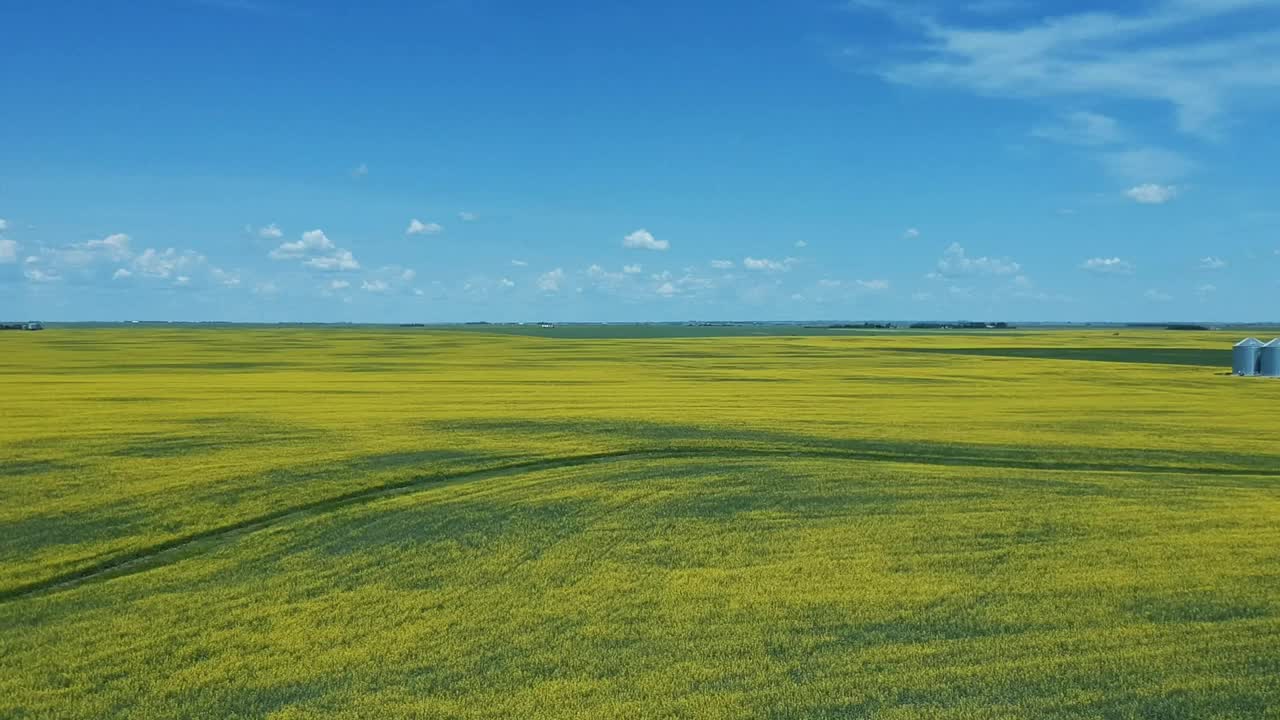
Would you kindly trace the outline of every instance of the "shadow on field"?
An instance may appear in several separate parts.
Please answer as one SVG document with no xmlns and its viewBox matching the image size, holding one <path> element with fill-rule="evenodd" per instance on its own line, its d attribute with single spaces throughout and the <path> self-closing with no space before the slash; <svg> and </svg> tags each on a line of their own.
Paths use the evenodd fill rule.
<svg viewBox="0 0 1280 720">
<path fill-rule="evenodd" d="M 1280 476 L 1280 456 L 1226 453 L 1197 450 L 1174 451 L 1137 448 L 1077 447 L 1059 448 L 848 438 L 826 438 L 810 435 L 738 427 L 632 421 L 581 419 L 549 421 L 485 420 L 430 422 L 427 429 L 456 436 L 504 437 L 504 442 L 514 448 L 525 447 L 531 452 L 567 441 L 598 440 L 603 447 L 646 449 L 695 450 L 704 449 L 710 452 L 748 452 L 755 450 L 839 459 L 955 466 L 1084 471 Z"/>
</svg>

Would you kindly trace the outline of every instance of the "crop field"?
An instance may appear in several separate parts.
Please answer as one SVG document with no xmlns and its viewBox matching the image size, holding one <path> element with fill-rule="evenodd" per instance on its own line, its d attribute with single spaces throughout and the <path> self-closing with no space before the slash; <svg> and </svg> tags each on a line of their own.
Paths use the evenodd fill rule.
<svg viewBox="0 0 1280 720">
<path fill-rule="evenodd" d="M 559 336 L 413 328 L 100 328 L 0 334 L 0 718 L 1280 718 L 1280 381 L 1229 377 L 1231 333 L 1150 330 L 767 334 Z"/>
</svg>

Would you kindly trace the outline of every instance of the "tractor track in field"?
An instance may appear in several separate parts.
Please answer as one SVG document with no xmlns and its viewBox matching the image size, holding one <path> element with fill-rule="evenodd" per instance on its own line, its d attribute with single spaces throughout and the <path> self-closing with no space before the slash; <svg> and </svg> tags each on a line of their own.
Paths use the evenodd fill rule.
<svg viewBox="0 0 1280 720">
<path fill-rule="evenodd" d="M 327 513 L 384 499 L 472 481 L 543 471 L 621 461 L 680 459 L 753 459 L 801 458 L 928 465 L 965 466 L 1008 469 L 1119 473 L 1265 477 L 1280 480 L 1280 472 L 1246 468 L 1199 468 L 1175 466 L 1146 466 L 1097 463 L 1054 463 L 968 456 L 925 455 L 916 457 L 878 452 L 798 447 L 762 448 L 718 446 L 677 448 L 639 448 L 523 461 L 443 475 L 419 476 L 393 483 L 357 490 L 276 510 L 262 515 L 180 536 L 44 579 L 0 590 L 0 604 L 74 587 L 84 583 L 135 574 L 188 556 L 192 549 L 227 538 L 250 534 L 291 520 Z"/>
</svg>

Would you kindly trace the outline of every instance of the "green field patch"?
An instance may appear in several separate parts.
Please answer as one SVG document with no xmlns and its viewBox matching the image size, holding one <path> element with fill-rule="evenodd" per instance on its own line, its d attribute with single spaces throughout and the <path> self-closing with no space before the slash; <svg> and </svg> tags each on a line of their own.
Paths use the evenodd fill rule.
<svg viewBox="0 0 1280 720">
<path fill-rule="evenodd" d="M 1056 347 L 1048 348 L 1018 347 L 945 348 L 893 348 L 895 352 L 952 355 L 959 355 L 1030 359 L 1066 360 L 1117 363 L 1165 364 L 1229 368 L 1231 364 L 1231 353 L 1229 349 L 1178 348 L 1146 348 L 1140 347 L 1100 348 Z"/>
</svg>

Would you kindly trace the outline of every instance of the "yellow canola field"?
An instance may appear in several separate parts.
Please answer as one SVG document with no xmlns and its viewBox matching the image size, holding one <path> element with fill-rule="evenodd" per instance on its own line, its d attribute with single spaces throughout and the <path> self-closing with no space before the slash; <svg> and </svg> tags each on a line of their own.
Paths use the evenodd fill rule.
<svg viewBox="0 0 1280 720">
<path fill-rule="evenodd" d="M 609 338 L 381 328 L 144 328 L 65 328 L 0 335 L 0 717 L 698 717 L 1265 717 L 1280 701 L 1280 451 L 1279 382 L 1228 377 L 1230 334 L 1149 330 L 798 334 Z"/>
</svg>

